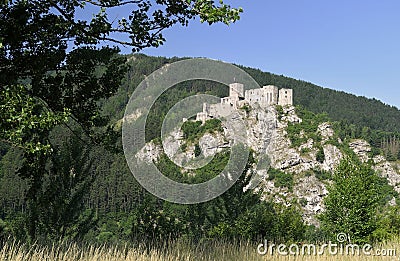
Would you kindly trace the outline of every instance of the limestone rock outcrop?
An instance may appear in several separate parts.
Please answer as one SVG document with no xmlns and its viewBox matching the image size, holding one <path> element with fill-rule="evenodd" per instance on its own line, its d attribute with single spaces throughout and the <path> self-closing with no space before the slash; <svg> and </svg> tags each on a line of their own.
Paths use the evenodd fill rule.
<svg viewBox="0 0 400 261">
<path fill-rule="evenodd" d="M 323 146 L 324 156 L 325 154 L 325 159 L 321 166 L 323 170 L 328 171 L 334 171 L 335 167 L 339 164 L 341 159 L 342 159 L 343 155 L 339 148 L 330 144 L 327 144 Z"/>
<path fill-rule="evenodd" d="M 302 209 L 304 220 L 308 223 L 318 226 L 316 215 L 324 211 L 323 199 L 328 193 L 326 186 L 332 181 L 318 178 L 315 173 L 322 171 L 333 173 L 346 152 L 340 149 L 342 144 L 341 140 L 337 138 L 331 124 L 326 122 L 319 125 L 315 134 L 319 136 L 317 140 L 306 138 L 304 143 L 297 147 L 293 146 L 287 132 L 288 125 L 301 123 L 302 119 L 296 114 L 295 106 L 284 106 L 282 111 L 278 112 L 275 106 L 261 107 L 256 105 L 247 110 L 237 109 L 238 113 L 246 126 L 247 144 L 252 150 L 257 160 L 264 156 L 268 156 L 271 167 L 289 174 L 293 175 L 293 187 L 289 189 L 285 187 L 277 187 L 275 179 L 270 180 L 266 171 L 261 171 L 263 179 L 256 189 L 263 192 L 262 198 L 287 205 L 292 204 L 293 200 L 297 200 Z M 211 157 L 225 149 L 231 147 L 232 134 L 225 125 L 222 132 L 205 133 L 199 140 L 198 144 L 204 157 Z M 195 158 L 195 149 L 193 144 L 187 146 L 185 150 L 181 150 L 184 142 L 181 130 L 175 130 L 166 137 L 163 145 L 165 153 L 176 162 L 185 163 Z M 396 163 L 389 162 L 382 156 L 374 156 L 373 160 L 375 169 L 380 175 L 388 180 L 389 185 L 393 186 L 395 190 L 400 193 L 400 166 Z M 350 141 L 349 146 L 364 163 L 370 159 L 371 146 L 365 140 L 357 139 Z M 162 146 L 149 142 L 136 156 L 141 159 L 156 161 L 162 152 Z M 317 152 L 322 149 L 324 156 L 323 162 L 317 160 Z M 232 120 L 231 125 L 239 124 L 239 118 Z M 304 131 L 299 134 L 304 136 Z"/>
<path fill-rule="evenodd" d="M 154 143 L 155 142 L 148 142 L 150 143 L 146 143 L 144 147 L 135 155 L 136 159 L 149 163 L 153 161 L 157 161 L 159 158 L 162 152 L 162 148 Z"/>
<path fill-rule="evenodd" d="M 400 193 L 400 180 L 399 165 L 396 163 L 391 163 L 387 161 L 381 161 L 380 163 L 374 166 L 374 170 L 376 170 L 379 176 L 383 177 L 387 179 L 389 185 L 393 186 L 396 192 Z"/>
<path fill-rule="evenodd" d="M 293 190 L 294 195 L 296 196 L 303 210 L 303 218 L 307 223 L 318 226 L 318 223 L 314 217 L 324 211 L 323 199 L 328 193 L 327 189 L 325 184 L 321 182 L 314 176 L 307 176 L 309 177 L 300 178 L 297 183 Z"/>
<path fill-rule="evenodd" d="M 358 139 L 355 140 L 349 143 L 349 146 L 364 163 L 370 159 L 369 154 L 371 152 L 371 148 L 368 142 L 364 140 Z"/>
</svg>

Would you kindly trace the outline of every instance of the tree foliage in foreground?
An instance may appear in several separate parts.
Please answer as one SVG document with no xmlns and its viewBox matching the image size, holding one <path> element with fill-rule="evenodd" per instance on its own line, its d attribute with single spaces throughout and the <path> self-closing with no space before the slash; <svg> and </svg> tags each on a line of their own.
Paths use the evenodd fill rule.
<svg viewBox="0 0 400 261">
<path fill-rule="evenodd" d="M 0 216 L 0 233 L 21 236 L 27 229 L 29 238 L 34 239 L 40 236 L 52 238 L 62 237 L 73 238 L 83 236 L 91 228 L 86 236 L 91 239 L 103 240 L 127 238 L 131 239 L 141 233 L 151 237 L 188 235 L 195 238 L 208 237 L 232 237 L 239 236 L 253 238 L 260 236 L 296 240 L 302 237 L 304 230 L 300 215 L 296 209 L 283 209 L 259 201 L 257 195 L 242 192 L 245 176 L 223 196 L 212 202 L 193 206 L 176 206 L 156 199 L 141 189 L 130 174 L 121 154 L 113 155 L 95 144 L 104 140 L 109 122 L 100 111 L 108 106 L 110 114 L 120 114 L 137 81 L 172 59 L 142 57 L 130 65 L 134 70 L 127 71 L 127 78 L 116 97 L 122 100 L 115 107 L 103 102 L 116 92 L 126 73 L 125 57 L 118 55 L 118 48 L 97 46 L 105 41 L 126 44 L 137 50 L 150 46 L 159 46 L 164 41 L 162 30 L 178 23 L 186 25 L 190 19 L 197 17 L 209 23 L 220 22 L 228 23 L 237 20 L 241 9 L 233 9 L 226 5 L 204 0 L 190 1 L 157 0 L 153 1 L 75 1 L 46 1 L 3 1 L 0 6 L 0 96 L 1 139 L 19 149 L 1 148 L 1 152 L 10 151 L 1 161 L 0 172 L 2 194 Z M 295 102 L 317 112 L 327 112 L 331 117 L 349 120 L 349 124 L 344 123 L 341 135 L 352 138 L 360 133 L 377 140 L 364 126 L 377 129 L 398 130 L 399 111 L 378 102 L 319 88 L 311 84 L 248 69 L 260 84 L 274 84 L 295 89 Z M 357 211 L 345 205 L 357 222 L 349 222 L 337 227 L 332 227 L 332 232 L 344 229 L 355 237 L 363 239 L 378 227 L 374 222 L 375 217 L 368 212 L 376 205 L 373 190 L 377 187 L 368 181 L 363 188 L 372 193 L 372 198 L 358 198 L 362 207 Z M 81 147 L 55 146 L 64 137 L 73 135 L 79 139 L 81 132 L 86 134 L 79 142 L 86 141 L 86 145 Z M 112 8 L 129 8 L 133 11 L 129 17 L 114 23 L 107 15 Z M 166 104 L 173 104 L 175 96 L 171 95 L 160 99 L 159 111 L 150 122 L 149 127 L 163 115 Z M 97 13 L 89 20 L 78 19 L 77 11 L 83 11 L 95 8 Z M 61 125 L 68 135 L 53 138 L 54 128 Z M 98 179 L 92 182 L 94 171 L 90 164 L 93 157 L 99 159 L 95 169 Z M 187 94 L 201 89 L 187 83 Z M 10 176 L 17 172 L 23 179 L 17 183 Z M 205 169 L 197 178 L 201 179 L 210 177 Z M 221 162 L 208 167 L 215 170 L 221 167 Z M 119 34 L 125 34 L 130 40 L 120 40 Z M 92 225 L 94 212 L 100 221 Z M 398 220 L 388 219 L 397 228 Z M 353 182 L 360 182 L 364 178 L 354 178 Z M 88 149 L 94 154 L 87 157 Z M 26 202 L 21 195 L 26 192 Z M 332 215 L 331 221 L 339 216 Z M 96 188 L 88 189 L 90 184 Z"/>
<path fill-rule="evenodd" d="M 40 229 L 42 211 L 52 211 L 53 208 L 46 208 L 46 191 L 41 190 L 46 181 L 46 167 L 59 152 L 50 137 L 52 130 L 59 125 L 63 125 L 78 137 L 77 132 L 83 132 L 89 139 L 90 146 L 101 143 L 110 129 L 105 127 L 109 121 L 100 114 L 101 100 L 108 98 L 116 92 L 126 72 L 125 57 L 117 55 L 119 51 L 118 47 L 98 46 L 104 42 L 131 46 L 135 52 L 146 47 L 157 47 L 165 41 L 161 31 L 175 24 L 187 25 L 189 21 L 197 17 L 210 24 L 218 22 L 229 23 L 238 20 L 241 9 L 232 8 L 221 1 L 217 4 L 212 1 L 202 0 L 186 1 L 164 0 L 149 1 L 141 0 L 128 1 L 122 0 L 78 0 L 68 1 L 64 0 L 34 1 L 16 0 L 18 1 L 1 1 L 0 6 L 0 116 L 0 140 L 23 150 L 23 160 L 17 174 L 31 182 L 27 194 L 29 217 L 28 225 L 29 237 L 35 240 Z M 109 13 L 118 9 L 129 10 L 128 18 L 122 18 L 117 21 L 109 17 Z M 54 208 L 64 208 L 68 203 L 64 200 L 58 200 Z M 53 172 L 54 180 L 63 177 L 64 173 Z M 80 18 L 80 12 L 86 13 L 87 19 Z M 63 214 L 57 210 L 60 219 Z M 55 219 L 55 224 L 63 225 Z M 57 189 L 69 189 L 64 187 Z M 126 38 L 130 40 L 120 40 Z"/>
<path fill-rule="evenodd" d="M 357 159 L 349 157 L 341 161 L 333 176 L 333 184 L 327 188 L 329 193 L 324 202 L 326 207 L 325 211 L 321 216 L 322 223 L 324 229 L 333 235 L 341 233 L 346 233 L 355 242 L 369 242 L 375 230 L 378 229 L 378 221 L 377 219 L 379 207 L 382 206 L 382 201 L 381 184 L 380 179 L 372 169 L 370 165 L 366 163 L 362 163 Z"/>
</svg>

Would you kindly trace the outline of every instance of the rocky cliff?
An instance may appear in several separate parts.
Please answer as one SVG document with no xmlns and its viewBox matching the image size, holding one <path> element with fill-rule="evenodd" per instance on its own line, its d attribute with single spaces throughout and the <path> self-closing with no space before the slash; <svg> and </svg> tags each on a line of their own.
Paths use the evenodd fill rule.
<svg viewBox="0 0 400 261">
<path fill-rule="evenodd" d="M 247 128 L 247 144 L 252 150 L 256 161 L 268 155 L 271 169 L 268 173 L 264 170 L 259 170 L 258 174 L 262 176 L 262 182 L 254 189 L 263 191 L 263 199 L 278 202 L 285 205 L 298 204 L 302 207 L 304 220 L 310 224 L 318 225 L 316 215 L 324 211 L 323 199 L 328 194 L 327 185 L 331 182 L 330 178 L 334 173 L 335 168 L 346 153 L 351 150 L 364 162 L 370 160 L 378 174 L 388 180 L 389 185 L 393 186 L 396 192 L 400 192 L 400 167 L 398 163 L 388 162 L 381 154 L 372 158 L 370 145 L 365 141 L 360 139 L 348 141 L 344 144 L 337 136 L 329 121 L 318 123 L 317 128 L 300 130 L 296 136 L 301 143 L 294 144 L 290 138 L 289 127 L 301 126 L 303 119 L 299 117 L 294 106 L 280 107 L 272 107 L 263 108 L 255 106 L 249 109 L 239 109 L 238 111 Z M 175 129 L 163 142 L 164 152 L 175 162 L 182 166 L 195 158 L 195 144 L 190 144 L 185 141 L 181 130 Z M 198 144 L 204 157 L 211 157 L 225 149 L 231 146 L 231 134 L 224 125 L 223 132 L 215 132 L 206 133 L 199 139 Z M 137 157 L 147 160 L 156 160 L 163 151 L 162 145 L 150 142 L 138 153 Z M 272 170 L 286 176 L 288 182 L 282 183 L 278 178 L 269 174 Z M 256 170 L 256 163 L 252 169 Z M 185 144 L 185 150 L 181 149 Z"/>
</svg>

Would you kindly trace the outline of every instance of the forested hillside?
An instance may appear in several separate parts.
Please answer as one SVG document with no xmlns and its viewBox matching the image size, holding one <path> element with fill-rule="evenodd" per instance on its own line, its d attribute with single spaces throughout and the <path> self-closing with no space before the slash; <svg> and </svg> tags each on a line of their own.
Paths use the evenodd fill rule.
<svg viewBox="0 0 400 261">
<path fill-rule="evenodd" d="M 170 114 L 182 126 L 165 132 L 167 139 L 161 140 L 161 125 L 171 107 L 186 97 L 201 93 L 224 97 L 228 95 L 228 87 L 208 80 L 193 80 L 181 82 L 161 94 L 150 108 L 144 107 L 156 92 L 151 88 L 145 89 L 144 96 L 139 95 L 133 112 L 124 117 L 127 105 L 139 84 L 149 76 L 143 87 L 150 86 L 152 73 L 158 69 L 169 70 L 173 62 L 190 58 L 186 57 L 152 57 L 139 53 L 146 48 L 157 48 L 166 41 L 164 31 L 175 25 L 188 26 L 192 20 L 210 24 L 220 23 L 229 25 L 240 19 L 243 9 L 220 1 L 200 0 L 111 0 L 44 1 L 7 0 L 0 2 L 0 260 L 148 260 L 139 257 L 147 255 L 153 260 L 249 260 L 249 253 L 255 254 L 259 241 L 300 246 L 308 243 L 345 242 L 377 245 L 392 240 L 399 246 L 400 223 L 400 111 L 379 101 L 323 88 L 310 83 L 237 65 L 250 74 L 260 86 L 269 85 L 294 89 L 294 104 L 269 106 L 253 103 L 239 102 L 230 106 L 237 114 L 226 124 L 223 119 L 195 120 L 191 113 L 184 122 L 178 114 Z M 185 65 L 186 73 L 201 67 L 205 73 L 224 75 L 216 66 Z M 189 185 L 182 189 L 152 176 L 157 168 L 166 178 Z M 178 194 L 182 191 L 187 192 L 179 198 L 194 196 L 195 201 L 176 201 L 167 193 Z M 233 73 L 225 83 L 240 81 L 246 86 L 245 78 Z M 142 183 L 149 180 L 151 187 L 162 191 L 160 196 Z M 132 131 L 124 127 L 132 123 L 144 124 Z M 121 54 L 121 46 L 132 49 L 132 54 Z M 132 149 L 125 145 L 131 141 L 138 147 Z M 227 252 L 242 252 L 236 258 Z M 345 235 L 348 240 L 340 241 L 339 234 Z M 190 165 L 196 161 L 203 166 Z"/>
<path fill-rule="evenodd" d="M 247 238 L 252 239 L 263 237 L 268 239 L 296 241 L 321 236 L 325 233 L 305 225 L 297 205 L 287 208 L 279 204 L 261 200 L 260 195 L 249 192 L 243 193 L 243 188 L 249 180 L 242 175 L 237 183 L 226 193 L 210 202 L 194 205 L 179 205 L 163 201 L 150 194 L 139 185 L 127 167 L 121 144 L 121 122 L 127 102 L 135 88 L 145 77 L 164 65 L 182 58 L 149 57 L 141 54 L 127 56 L 128 70 L 126 76 L 115 95 L 107 99 L 101 100 L 102 114 L 108 122 L 105 127 L 94 128 L 96 132 L 107 133 L 101 144 L 97 141 L 90 142 L 77 124 L 61 125 L 51 130 L 49 139 L 56 151 L 43 165 L 43 182 L 35 187 L 30 185 L 30 180 L 18 175 L 22 165 L 24 155 L 22 151 L 0 143 L 0 238 L 11 236 L 24 240 L 31 238 L 29 231 L 29 220 L 35 215 L 35 238 L 53 239 L 64 238 L 103 242 L 127 242 L 137 239 L 153 239 L 186 237 L 197 240 L 201 238 Z M 344 141 L 355 138 L 365 138 L 373 147 L 372 155 L 382 154 L 394 161 L 400 157 L 400 145 L 397 132 L 400 126 L 400 111 L 381 102 L 322 88 L 309 83 L 244 67 L 260 85 L 272 84 L 294 89 L 294 103 L 304 108 L 296 110 L 305 120 L 302 125 L 292 126 L 290 134 L 294 137 L 301 132 L 300 127 L 309 130 L 312 136 L 319 124 L 312 124 L 314 118 L 337 120 L 332 124 L 339 138 Z M 147 121 L 147 142 L 160 136 L 160 125 L 169 108 L 184 97 L 201 92 L 222 96 L 227 96 L 227 87 L 208 81 L 193 81 L 182 83 L 163 94 L 154 105 Z M 223 154 L 195 176 L 197 180 L 207 179 L 213 171 L 221 170 L 227 159 L 227 155 Z M 181 179 L 179 169 L 163 156 L 158 163 L 164 174 Z M 37 192 L 35 208 L 30 209 L 25 198 L 30 188 L 35 188 Z M 246 167 L 250 169 L 254 159 L 250 158 Z M 307 111 L 328 113 L 317 116 Z M 279 180 L 282 175 L 278 171 L 275 179 Z M 291 176 L 286 173 L 283 178 Z"/>
<path fill-rule="evenodd" d="M 329 117 L 334 120 L 345 120 L 356 125 L 369 127 L 372 129 L 396 132 L 400 130 L 400 113 L 399 109 L 393 106 L 387 105 L 376 99 L 371 99 L 350 94 L 344 92 L 320 87 L 311 83 L 295 79 L 280 75 L 276 75 L 251 68 L 244 68 L 260 85 L 271 84 L 281 87 L 286 87 L 294 89 L 294 105 L 300 105 L 309 110 L 316 113 L 328 113 Z"/>
<path fill-rule="evenodd" d="M 371 99 L 325 88 L 303 81 L 283 76 L 276 75 L 251 68 L 241 67 L 246 71 L 257 81 L 260 86 L 272 84 L 282 88 L 292 88 L 294 92 L 294 104 L 314 113 L 326 113 L 329 119 L 336 122 L 341 138 L 363 138 L 371 144 L 375 152 L 379 149 L 383 149 L 386 156 L 390 159 L 400 158 L 400 111 L 396 107 L 387 105 L 375 99 Z M 178 58 L 152 57 L 141 54 L 128 56 L 129 70 L 125 79 L 117 94 L 105 101 L 103 105 L 103 113 L 111 118 L 111 123 L 120 128 L 120 120 L 123 116 L 125 107 L 131 94 L 139 83 L 149 74 L 165 65 L 186 58 Z M 185 97 L 199 93 L 206 93 L 221 97 L 228 96 L 228 88 L 219 83 L 204 81 L 195 81 L 183 82 L 168 90 L 160 96 L 153 107 L 146 124 L 146 141 L 159 137 L 163 117 L 174 104 Z"/>
<path fill-rule="evenodd" d="M 385 104 L 378 100 L 354 95 L 339 91 L 329 89 L 318 86 L 311 83 L 280 75 L 273 74 L 256 69 L 239 66 L 247 72 L 258 82 L 260 86 L 271 84 L 283 88 L 285 87 L 294 89 L 294 104 L 299 105 L 315 113 L 327 113 L 332 120 L 339 120 L 362 127 L 368 127 L 374 130 L 397 132 L 400 130 L 400 110 L 396 107 Z M 132 56 L 129 60 L 130 70 L 124 83 L 117 95 L 113 97 L 106 102 L 105 107 L 108 113 L 112 113 L 122 119 L 124 107 L 134 89 L 146 75 L 148 75 L 165 64 L 179 60 L 179 58 L 151 57 L 141 54 Z M 204 81 L 197 84 L 185 84 L 186 94 L 201 91 L 212 91 L 220 96 L 227 95 L 227 87 L 224 91 L 219 85 L 219 91 L 215 91 L 217 84 L 209 81 L 205 85 Z M 168 95 L 171 102 L 185 95 L 181 93 L 178 97 Z M 162 106 L 169 107 L 164 102 Z"/>
</svg>

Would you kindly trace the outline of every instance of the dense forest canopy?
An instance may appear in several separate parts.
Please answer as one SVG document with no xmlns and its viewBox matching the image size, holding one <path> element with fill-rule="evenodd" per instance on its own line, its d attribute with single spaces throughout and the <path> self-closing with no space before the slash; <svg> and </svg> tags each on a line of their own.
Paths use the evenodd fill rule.
<svg viewBox="0 0 400 261">
<path fill-rule="evenodd" d="M 294 91 L 294 104 L 299 105 L 308 110 L 315 113 L 327 113 L 330 119 L 334 121 L 340 121 L 349 126 L 349 128 L 354 128 L 354 132 L 361 133 L 363 128 L 367 128 L 382 133 L 386 133 L 389 137 L 392 133 L 397 136 L 400 129 L 400 110 L 396 107 L 385 104 L 375 99 L 371 99 L 321 87 L 308 82 L 266 72 L 257 69 L 239 66 L 247 72 L 258 82 L 260 86 L 271 84 L 283 88 L 292 88 Z M 129 71 L 122 85 L 117 94 L 104 103 L 104 111 L 116 120 L 122 119 L 124 109 L 130 95 L 139 83 L 148 75 L 165 64 L 188 58 L 179 58 L 151 57 L 141 54 L 128 57 Z M 214 82 L 196 81 L 182 83 L 173 88 L 158 99 L 158 103 L 153 108 L 160 115 L 167 112 L 170 107 L 184 97 L 200 92 L 204 92 L 222 97 L 228 95 L 228 88 Z M 151 120 L 149 124 L 154 124 Z M 149 131 L 153 131 L 152 127 Z"/>
<path fill-rule="evenodd" d="M 40 1 L 1 1 L 0 8 L 0 140 L 0 241 L 10 236 L 24 241 L 68 239 L 102 242 L 128 242 L 138 238 L 146 240 L 185 237 L 197 240 L 215 238 L 236 238 L 298 241 L 321 232 L 304 225 L 298 203 L 289 207 L 261 200 L 261 194 L 243 190 L 250 178 L 244 174 L 256 163 L 254 157 L 249 157 L 245 170 L 237 183 L 221 196 L 209 202 L 193 205 L 179 205 L 160 200 L 143 189 L 130 173 L 123 154 L 121 142 L 121 119 L 130 96 L 141 81 L 159 67 L 184 58 L 149 57 L 141 54 L 120 56 L 118 47 L 98 47 L 104 41 L 131 46 L 135 52 L 149 46 L 157 47 L 164 42 L 161 31 L 175 24 L 187 25 L 189 21 L 197 17 L 210 24 L 217 22 L 228 23 L 238 20 L 241 9 L 232 8 L 221 1 L 197 0 L 178 1 L 170 0 L 142 1 L 100 0 L 68 1 L 62 0 Z M 294 142 L 302 126 L 314 130 L 321 119 L 334 120 L 338 136 L 343 140 L 362 137 L 373 145 L 375 154 L 383 153 L 396 161 L 400 156 L 399 128 L 400 111 L 379 101 L 322 88 L 306 82 L 243 67 L 261 85 L 271 84 L 294 89 L 294 104 L 303 106 L 298 111 L 305 120 L 303 125 L 289 126 L 289 133 Z M 207 93 L 222 97 L 227 95 L 227 87 L 208 81 L 188 81 L 180 84 L 164 93 L 153 106 L 146 127 L 148 141 L 159 138 L 161 122 L 169 108 L 182 98 L 198 93 Z M 162 155 L 158 163 L 166 175 L 185 182 L 200 182 L 208 179 L 224 167 L 229 155 L 224 152 L 203 169 L 199 169 L 194 177 L 178 175 L 180 170 Z M 118 24 L 109 19 L 107 12 L 109 8 L 132 6 L 130 19 L 121 19 Z M 276 170 L 271 175 L 279 186 L 291 188 L 294 180 L 289 174 Z M 184 127 L 187 138 L 193 142 L 210 129 L 188 125 Z M 76 11 L 93 5 L 99 12 L 87 20 L 78 20 Z M 399 231 L 398 220 L 395 215 L 389 218 L 392 223 L 387 230 Z M 130 42 L 123 42 L 116 37 L 120 33 L 127 34 Z M 375 177 L 366 166 L 359 174 Z M 217 122 L 211 122 L 207 128 L 221 129 Z M 387 198 L 388 191 L 377 192 L 373 187 L 373 192 L 380 193 Z M 318 158 L 323 161 L 324 156 L 320 151 Z M 316 115 L 311 112 L 327 114 Z"/>
<path fill-rule="evenodd" d="M 40 185 L 41 193 L 36 198 L 40 204 L 36 205 L 36 233 L 37 237 L 81 239 L 98 242 L 128 242 L 137 238 L 152 240 L 156 238 L 185 237 L 194 239 L 207 238 L 245 238 L 254 239 L 261 236 L 273 240 L 295 240 L 310 239 L 326 235 L 324 231 L 309 227 L 303 223 L 298 203 L 287 209 L 279 204 L 261 201 L 260 195 L 249 192 L 243 193 L 243 187 L 248 183 L 248 177 L 242 175 L 237 183 L 225 194 L 209 202 L 190 206 L 184 206 L 163 201 L 154 197 L 142 188 L 130 173 L 122 151 L 120 127 L 125 108 L 130 96 L 137 86 L 146 76 L 166 64 L 182 59 L 178 58 L 151 57 L 141 54 L 125 56 L 128 69 L 116 93 L 109 98 L 100 99 L 100 117 L 108 119 L 103 127 L 99 125 L 96 130 L 106 129 L 111 131 L 105 144 L 87 146 L 90 140 L 78 126 L 72 124 L 69 129 L 62 125 L 49 131 L 49 138 L 57 152 L 52 154 L 43 177 L 44 182 Z M 377 101 L 322 88 L 309 83 L 267 73 L 252 68 L 245 68 L 261 85 L 275 84 L 281 87 L 293 88 L 295 104 L 303 106 L 296 111 L 303 120 L 303 124 L 289 126 L 288 134 L 294 145 L 302 128 L 309 129 L 312 137 L 319 123 L 332 119 L 339 119 L 334 125 L 338 137 L 344 140 L 363 137 L 369 140 L 375 140 L 377 149 L 374 153 L 383 153 L 380 149 L 382 138 L 379 134 L 395 135 L 390 127 L 383 125 L 376 128 L 368 122 L 356 117 L 357 113 L 367 113 L 364 108 L 377 112 L 372 121 L 380 119 L 390 123 L 389 110 L 397 118 L 400 112 L 396 109 Z M 26 222 L 30 209 L 25 196 L 30 187 L 29 181 L 16 174 L 23 164 L 23 154 L 20 149 L 15 149 L 3 144 L 0 150 L 2 156 L 0 167 L 0 204 L 1 208 L 0 219 L 5 220 L 0 227 L 5 235 L 11 235 L 21 238 L 29 238 Z M 228 87 L 209 81 L 196 81 L 182 82 L 160 96 L 153 107 L 147 124 L 148 140 L 157 139 L 160 134 L 160 125 L 169 108 L 184 97 L 198 93 L 208 93 L 222 97 L 227 95 Z M 178 167 L 163 154 L 157 164 L 165 175 L 177 181 L 198 183 L 207 180 L 224 167 L 229 154 L 221 153 L 205 168 L 199 169 L 194 177 L 182 175 Z M 277 187 L 286 187 L 290 190 L 293 186 L 293 176 L 278 170 L 271 170 L 269 178 L 275 180 Z M 352 100 L 364 106 L 352 108 L 347 111 L 345 105 L 339 106 L 330 113 L 326 109 L 332 100 Z M 183 127 L 188 140 L 196 140 L 204 130 L 189 125 Z M 329 173 L 315 173 L 321 179 L 329 179 L 333 175 Z M 389 198 L 393 190 L 386 189 L 380 192 L 382 197 Z M 250 169 L 254 159 L 250 156 L 246 170 Z M 313 92 L 314 102 L 310 102 L 306 96 Z M 315 114 L 309 111 L 320 112 L 328 112 L 328 114 Z"/>
<path fill-rule="evenodd" d="M 356 125 L 370 127 L 371 129 L 395 132 L 400 131 L 400 112 L 398 108 L 385 104 L 374 98 L 371 99 L 343 92 L 321 87 L 308 82 L 303 81 L 280 75 L 276 75 L 247 67 L 243 67 L 249 74 L 253 76 L 260 85 L 271 84 L 281 87 L 285 87 L 292 88 L 294 92 L 294 105 L 300 105 L 309 110 L 316 113 L 321 113 L 326 112 L 334 120 L 345 120 Z"/>
<path fill-rule="evenodd" d="M 75 0 L 27 1 L 23 0 L 11 1 L 0 1 L 0 119 L 0 141 L 12 146 L 12 150 L 18 148 L 22 158 L 16 164 L 13 172 L 29 184 L 26 193 L 26 210 L 25 220 L 28 238 L 34 240 L 39 235 L 45 235 L 55 229 L 52 225 L 59 223 L 63 228 L 56 229 L 60 235 L 75 234 L 85 228 L 77 224 L 82 208 L 82 197 L 92 177 L 90 160 L 86 160 L 87 154 L 74 159 L 81 166 L 72 168 L 81 170 L 76 174 L 63 167 L 68 156 L 68 147 L 73 137 L 80 142 L 81 150 L 95 150 L 94 147 L 106 147 L 114 142 L 107 118 L 101 115 L 99 100 L 108 98 L 117 91 L 126 72 L 125 57 L 119 55 L 119 44 L 132 47 L 132 51 L 138 51 L 146 47 L 158 47 L 165 41 L 162 31 L 176 24 L 187 26 L 190 21 L 196 18 L 209 24 L 221 22 L 227 24 L 234 22 L 240 18 L 241 8 L 232 8 L 222 1 L 194 0 L 183 1 L 167 0 L 148 1 L 144 0 Z M 109 17 L 110 10 L 119 9 L 129 10 L 127 17 L 116 20 Z M 65 194 L 61 193 L 54 199 L 57 184 L 65 189 Z M 93 219 L 89 214 L 82 222 L 86 223 Z M 78 226 L 71 230 L 65 229 L 73 224 Z M 57 138 L 53 137 L 59 130 L 62 134 Z M 80 17 L 79 12 L 85 13 L 85 17 Z M 74 182 L 70 181 L 72 174 Z"/>
</svg>

